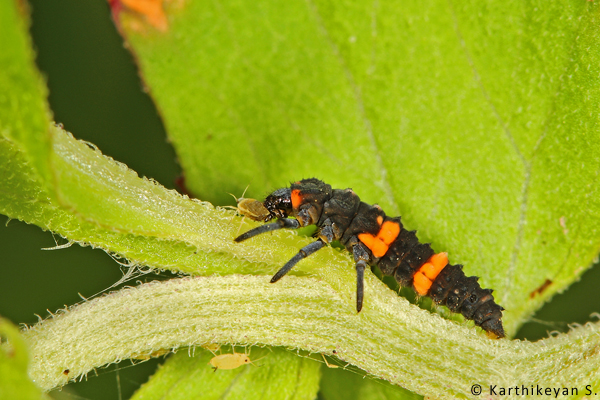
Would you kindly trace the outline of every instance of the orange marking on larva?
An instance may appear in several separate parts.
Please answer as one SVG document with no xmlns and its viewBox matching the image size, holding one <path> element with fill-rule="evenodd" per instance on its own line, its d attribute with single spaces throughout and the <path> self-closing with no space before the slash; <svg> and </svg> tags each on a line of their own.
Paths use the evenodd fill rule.
<svg viewBox="0 0 600 400">
<path fill-rule="evenodd" d="M 396 239 L 400 231 L 400 227 L 398 223 L 391 221 L 386 221 L 383 225 L 380 231 L 377 236 L 381 240 L 388 246 Z"/>
<path fill-rule="evenodd" d="M 431 286 L 433 282 L 420 271 L 418 271 L 413 277 L 413 286 L 415 290 L 419 295 L 426 296 L 428 293 Z"/>
<path fill-rule="evenodd" d="M 378 258 L 380 258 L 384 256 L 387 252 L 389 248 L 390 247 L 380 240 L 375 240 L 375 245 L 373 249 L 371 249 L 374 256 Z"/>
<path fill-rule="evenodd" d="M 376 236 L 369 233 L 363 233 L 358 235 L 359 240 L 367 247 L 369 248 L 375 257 L 380 258 L 384 256 L 387 252 L 391 243 L 396 239 L 400 231 L 400 227 L 397 223 L 390 221 L 385 221 L 380 230 Z M 379 222 L 379 218 L 384 219 L 381 217 L 377 217 Z"/>
<path fill-rule="evenodd" d="M 387 251 L 389 247 L 388 245 L 384 243 L 381 239 L 371 234 L 367 233 L 363 233 L 358 235 L 359 240 L 370 250 L 375 257 L 379 258 L 383 256 Z"/>
<path fill-rule="evenodd" d="M 442 270 L 448 265 L 448 260 L 447 253 L 438 253 L 431 256 L 427 262 L 420 267 L 418 271 L 422 272 L 424 275 L 432 281 L 434 281 Z"/>
<path fill-rule="evenodd" d="M 431 256 L 429 260 L 427 262 L 433 263 L 436 267 L 440 268 L 440 272 L 446 265 L 448 265 L 449 260 L 448 259 L 448 253 L 446 252 L 441 252 L 443 253 L 438 253 Z"/>
<path fill-rule="evenodd" d="M 302 196 L 299 189 L 296 189 L 292 191 L 291 196 L 292 205 L 294 209 L 297 209 L 302 203 Z"/>
<path fill-rule="evenodd" d="M 429 280 L 434 280 L 439 273 L 439 271 L 436 271 L 436 266 L 429 262 L 427 262 L 421 266 L 418 271 L 425 275 Z"/>
<path fill-rule="evenodd" d="M 381 226 L 383 222 L 383 218 L 382 216 L 378 216 L 377 219 L 378 224 Z"/>
<path fill-rule="evenodd" d="M 374 242 L 376 241 L 376 237 L 371 234 L 367 233 L 362 233 L 357 235 L 359 239 L 367 248 L 372 249 L 374 246 Z"/>
</svg>

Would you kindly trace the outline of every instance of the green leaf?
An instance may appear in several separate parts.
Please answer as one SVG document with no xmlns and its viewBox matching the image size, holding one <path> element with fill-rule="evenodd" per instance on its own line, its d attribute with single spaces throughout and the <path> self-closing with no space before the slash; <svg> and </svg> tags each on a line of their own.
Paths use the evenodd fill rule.
<svg viewBox="0 0 600 400">
<path fill-rule="evenodd" d="M 27 371 L 29 360 L 27 346 L 20 334 L 19 329 L 5 319 L 0 317 L 0 398 L 5 399 L 16 399 L 27 400 L 34 399 L 38 400 L 43 399 L 49 399 L 41 391 L 31 380 L 28 376 Z"/>
<path fill-rule="evenodd" d="M 307 358 L 299 357 L 289 351 L 277 348 L 271 350 L 252 347 L 249 355 L 254 365 L 245 365 L 229 370 L 220 369 L 214 370 L 208 362 L 216 356 L 206 351 L 191 357 L 184 348 L 167 361 L 152 378 L 150 382 L 141 387 L 131 400 L 144 400 L 161 399 L 170 400 L 195 398 L 199 400 L 222 399 L 232 400 L 237 399 L 303 400 L 313 400 L 317 395 L 320 372 L 320 364 Z M 224 350 L 222 354 L 232 356 L 231 348 Z M 234 350 L 244 356 L 244 349 L 239 348 Z"/>
<path fill-rule="evenodd" d="M 25 152 L 31 159 L 33 171 L 46 182 L 51 180 L 46 157 L 50 143 L 48 136 L 38 134 L 48 129 L 49 113 L 46 102 L 47 90 L 40 76 L 33 63 L 33 54 L 30 40 L 27 34 L 27 20 L 24 16 L 26 12 L 26 2 L 4 1 L 0 6 L 0 42 L 4 44 L 0 57 L 0 87 L 2 91 L 0 98 L 0 123 L 1 135 L 19 145 L 21 151 Z"/>
<path fill-rule="evenodd" d="M 352 187 L 365 201 L 382 205 L 390 215 L 402 214 L 406 227 L 419 230 L 420 240 L 432 243 L 436 251 L 449 251 L 451 262 L 464 264 L 467 274 L 480 276 L 483 286 L 494 288 L 497 301 L 506 308 L 504 322 L 510 335 L 550 297 L 578 279 L 599 252 L 600 230 L 595 222 L 600 212 L 600 198 L 596 181 L 600 166 L 597 106 L 600 102 L 598 3 L 575 1 L 565 3 L 468 1 L 404 2 L 308 2 L 233 2 L 191 2 L 166 5 L 171 27 L 167 32 L 144 30 L 122 18 L 128 41 L 136 55 L 143 77 L 159 108 L 186 175 L 186 186 L 202 198 L 218 201 L 250 184 L 249 196 L 258 196 L 301 178 L 316 176 L 339 188 Z"/>
<path fill-rule="evenodd" d="M 422 396 L 417 395 L 383 380 L 366 379 L 360 372 L 338 368 L 324 368 L 321 390 L 321 395 L 324 400 L 421 400 Z"/>
</svg>

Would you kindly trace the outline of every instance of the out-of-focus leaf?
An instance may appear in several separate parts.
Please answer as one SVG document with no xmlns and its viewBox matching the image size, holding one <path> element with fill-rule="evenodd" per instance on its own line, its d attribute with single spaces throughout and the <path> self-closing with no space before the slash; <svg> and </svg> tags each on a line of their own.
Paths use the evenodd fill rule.
<svg viewBox="0 0 600 400">
<path fill-rule="evenodd" d="M 46 101 L 47 89 L 33 63 L 33 53 L 30 40 L 27 34 L 26 3 L 12 0 L 0 3 L 0 41 L 2 48 L 0 55 L 0 135 L 11 140 L 19 145 L 21 151 L 25 152 L 31 161 L 31 166 L 38 177 L 45 182 L 50 182 L 51 178 L 47 159 L 50 141 L 48 136 L 40 133 L 46 132 L 49 124 L 49 113 Z"/>
<path fill-rule="evenodd" d="M 320 365 L 316 362 L 307 358 L 299 357 L 293 353 L 277 348 L 272 350 L 253 347 L 248 356 L 254 365 L 244 364 L 234 369 L 221 369 L 213 370 L 209 362 L 215 355 L 205 351 L 192 357 L 184 350 L 173 356 L 165 363 L 146 385 L 142 386 L 138 392 L 133 396 L 131 400 L 149 400 L 153 399 L 174 400 L 185 400 L 191 398 L 199 400 L 237 400 L 269 399 L 278 400 L 314 400 L 319 387 Z M 241 347 L 235 350 L 239 355 L 234 356 L 230 347 L 223 347 L 220 356 L 241 358 L 247 355 Z"/>
<path fill-rule="evenodd" d="M 40 389 L 36 387 L 27 374 L 27 369 L 29 362 L 29 357 L 26 343 L 21 336 L 18 329 L 8 321 L 0 317 L 0 399 L 7 399 L 32 400 L 47 400 L 48 398 Z"/>
<path fill-rule="evenodd" d="M 324 369 L 320 395 L 321 394 L 323 400 L 420 400 L 422 397 L 385 381 L 378 380 L 364 376 L 359 372 L 338 368 L 333 369 L 329 368 Z"/>
</svg>

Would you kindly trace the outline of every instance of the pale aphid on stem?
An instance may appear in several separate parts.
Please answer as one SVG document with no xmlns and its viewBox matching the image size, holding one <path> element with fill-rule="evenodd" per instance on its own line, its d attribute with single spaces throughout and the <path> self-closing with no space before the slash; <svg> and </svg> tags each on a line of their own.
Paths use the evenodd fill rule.
<svg viewBox="0 0 600 400">
<path fill-rule="evenodd" d="M 210 360 L 208 364 L 209 364 L 213 367 L 215 372 L 218 369 L 228 370 L 237 368 L 243 365 L 251 364 L 256 366 L 252 361 L 249 354 L 245 353 L 239 353 L 235 352 L 234 346 L 232 344 L 232 354 L 225 354 L 217 355 Z M 262 357 L 253 361 L 257 361 L 265 357 Z"/>
</svg>

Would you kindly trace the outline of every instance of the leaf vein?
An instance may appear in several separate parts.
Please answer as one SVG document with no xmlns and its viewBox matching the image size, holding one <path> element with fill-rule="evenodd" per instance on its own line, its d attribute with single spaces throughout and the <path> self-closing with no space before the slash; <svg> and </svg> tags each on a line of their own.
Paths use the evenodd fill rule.
<svg viewBox="0 0 600 400">
<path fill-rule="evenodd" d="M 313 14 L 318 27 L 330 46 L 332 52 L 339 63 L 352 90 L 357 107 L 357 111 L 363 122 L 364 130 L 373 151 L 373 157 L 380 173 L 379 185 L 382 189 L 389 202 L 394 207 L 391 211 L 398 215 L 399 207 L 389 182 L 387 168 L 380 154 L 380 150 L 374 135 L 371 123 L 366 114 L 364 103 L 360 89 L 349 68 L 347 63 L 342 56 L 338 48 L 328 31 L 312 0 L 306 0 L 310 10 Z"/>
</svg>

